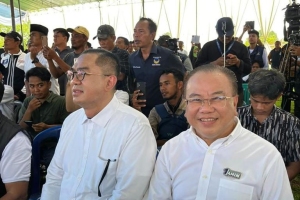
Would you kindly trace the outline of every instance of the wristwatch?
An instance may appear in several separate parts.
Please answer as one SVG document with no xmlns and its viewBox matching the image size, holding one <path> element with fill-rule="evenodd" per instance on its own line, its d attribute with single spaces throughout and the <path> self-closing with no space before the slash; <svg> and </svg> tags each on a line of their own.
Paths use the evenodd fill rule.
<svg viewBox="0 0 300 200">
<path fill-rule="evenodd" d="M 33 63 L 38 63 L 39 61 L 40 60 L 36 57 L 35 57 L 32 62 Z"/>
</svg>

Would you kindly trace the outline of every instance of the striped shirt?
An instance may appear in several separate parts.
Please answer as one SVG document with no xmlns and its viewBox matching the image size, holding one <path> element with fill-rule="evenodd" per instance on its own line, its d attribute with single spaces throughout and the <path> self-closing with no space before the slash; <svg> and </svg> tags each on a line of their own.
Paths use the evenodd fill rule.
<svg viewBox="0 0 300 200">
<path fill-rule="evenodd" d="M 255 133 L 268 141 L 274 145 L 278 150 L 281 154 L 285 163 L 295 162 L 300 161 L 300 148 L 299 144 L 300 138 L 300 120 L 296 117 L 289 113 L 279 108 L 274 105 L 273 110 L 270 115 L 262 124 L 252 115 L 251 105 L 238 108 L 238 113 L 242 126 L 247 129 Z"/>
</svg>

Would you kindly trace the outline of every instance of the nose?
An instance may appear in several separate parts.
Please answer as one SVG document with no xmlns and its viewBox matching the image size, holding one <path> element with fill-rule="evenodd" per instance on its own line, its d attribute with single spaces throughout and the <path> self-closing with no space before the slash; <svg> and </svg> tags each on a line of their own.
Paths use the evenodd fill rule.
<svg viewBox="0 0 300 200">
<path fill-rule="evenodd" d="M 214 111 L 214 106 L 213 108 L 210 104 L 210 101 L 208 99 L 204 99 L 206 100 L 203 100 L 199 108 L 199 112 L 205 113 L 209 113 Z"/>
</svg>

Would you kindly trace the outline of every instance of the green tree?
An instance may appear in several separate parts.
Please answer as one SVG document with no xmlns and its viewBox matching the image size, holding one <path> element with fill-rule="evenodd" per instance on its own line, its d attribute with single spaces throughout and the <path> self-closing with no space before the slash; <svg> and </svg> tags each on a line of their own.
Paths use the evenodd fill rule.
<svg viewBox="0 0 300 200">
<path fill-rule="evenodd" d="M 24 49 L 27 49 L 27 46 L 26 46 L 28 39 L 29 41 L 30 27 L 30 21 L 29 21 L 27 22 L 26 22 L 22 24 L 23 36 L 23 43 Z M 0 24 L 0 32 L 8 33 L 8 32 L 12 31 L 12 27 L 10 26 L 6 26 L 2 24 Z M 16 26 L 16 31 L 20 33 L 22 36 L 21 25 L 19 24 L 17 25 Z M 4 38 L 2 37 L 0 37 L 0 47 L 3 47 L 4 43 Z"/>
</svg>

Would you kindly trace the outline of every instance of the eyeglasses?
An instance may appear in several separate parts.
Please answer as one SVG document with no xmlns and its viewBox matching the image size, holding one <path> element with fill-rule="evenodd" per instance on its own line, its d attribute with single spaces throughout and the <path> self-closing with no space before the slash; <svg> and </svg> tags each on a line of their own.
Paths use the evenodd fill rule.
<svg viewBox="0 0 300 200">
<path fill-rule="evenodd" d="M 85 80 L 84 79 L 87 74 L 88 75 L 106 76 L 110 76 L 112 75 L 99 74 L 89 73 L 82 71 L 74 71 L 68 70 L 67 75 L 69 81 L 70 79 L 70 81 L 74 79 L 75 75 L 76 77 L 79 81 Z"/>
<path fill-rule="evenodd" d="M 201 99 L 197 98 L 191 99 L 187 99 L 185 100 L 189 106 L 190 105 L 191 105 L 203 107 L 205 103 L 206 102 L 207 102 L 209 106 L 216 108 L 221 108 L 225 107 L 228 98 L 229 99 L 233 97 L 219 96 L 218 96 L 208 99 Z"/>
</svg>

